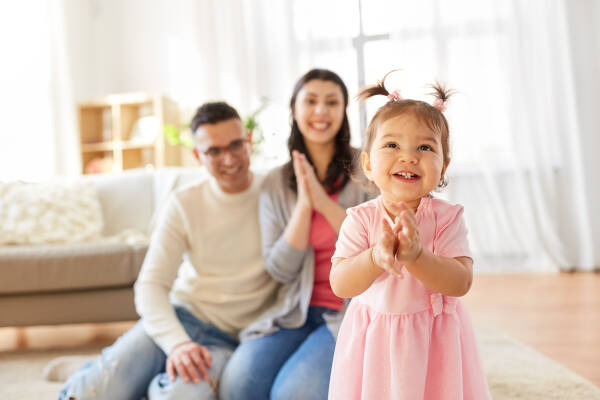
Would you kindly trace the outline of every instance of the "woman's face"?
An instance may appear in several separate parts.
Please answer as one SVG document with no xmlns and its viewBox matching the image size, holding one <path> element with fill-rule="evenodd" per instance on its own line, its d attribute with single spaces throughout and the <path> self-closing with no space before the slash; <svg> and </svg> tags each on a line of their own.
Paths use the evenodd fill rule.
<svg viewBox="0 0 600 400">
<path fill-rule="evenodd" d="M 314 79 L 305 83 L 298 93 L 294 105 L 293 116 L 297 123 L 306 144 L 327 144 L 333 142 L 342 124 L 345 111 L 343 94 L 341 89 L 335 82 L 316 79 Z"/>
</svg>

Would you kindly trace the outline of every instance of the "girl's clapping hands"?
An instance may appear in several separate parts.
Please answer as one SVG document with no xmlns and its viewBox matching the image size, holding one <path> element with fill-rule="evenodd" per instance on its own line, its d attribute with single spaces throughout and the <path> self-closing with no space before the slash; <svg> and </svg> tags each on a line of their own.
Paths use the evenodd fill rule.
<svg viewBox="0 0 600 400">
<path fill-rule="evenodd" d="M 418 258 L 421 253 L 422 249 L 418 228 L 416 222 L 416 217 L 414 213 L 405 203 L 391 204 L 390 205 L 396 215 L 393 226 L 390 226 L 387 220 L 383 220 L 383 226 L 381 237 L 372 249 L 372 257 L 373 263 L 390 273 L 401 276 L 401 272 L 396 265 L 396 262 L 403 264 L 412 262 Z"/>
<path fill-rule="evenodd" d="M 398 241 L 398 245 L 396 249 L 395 256 L 397 261 L 404 264 L 412 262 L 416 260 L 422 252 L 422 248 L 419 231 L 417 225 L 415 213 L 405 202 L 390 204 L 393 212 L 397 215 L 394 226 L 393 231 Z"/>
</svg>

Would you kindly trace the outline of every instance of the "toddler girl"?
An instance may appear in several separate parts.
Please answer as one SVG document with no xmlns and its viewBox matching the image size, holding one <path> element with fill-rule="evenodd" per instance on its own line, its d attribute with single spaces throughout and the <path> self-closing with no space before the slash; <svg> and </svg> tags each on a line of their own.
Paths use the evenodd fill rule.
<svg viewBox="0 0 600 400">
<path fill-rule="evenodd" d="M 367 128 L 365 146 L 361 156 L 362 167 L 368 179 L 380 189 L 381 196 L 349 210 L 340 230 L 330 276 L 331 287 L 339 297 L 352 298 L 338 335 L 332 368 L 329 395 L 329 399 L 432 399 L 489 399 L 490 395 L 481 365 L 469 316 L 458 298 L 468 292 L 472 281 L 472 259 L 467 240 L 467 230 L 462 216 L 463 208 L 432 197 L 430 193 L 437 187 L 446 186 L 445 173 L 449 163 L 449 134 L 448 123 L 442 112 L 450 92 L 438 84 L 432 86 L 436 99 L 433 105 L 420 101 L 401 98 L 397 90 L 390 94 L 384 87 L 385 78 L 376 85 L 364 89 L 358 96 L 363 101 L 374 95 L 387 95 L 389 101 L 378 110 Z"/>
</svg>

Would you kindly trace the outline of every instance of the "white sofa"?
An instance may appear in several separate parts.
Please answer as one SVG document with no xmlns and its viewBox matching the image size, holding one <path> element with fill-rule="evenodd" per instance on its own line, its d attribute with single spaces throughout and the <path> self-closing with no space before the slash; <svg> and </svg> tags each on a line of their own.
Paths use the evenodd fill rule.
<svg viewBox="0 0 600 400">
<path fill-rule="evenodd" d="M 0 326 L 23 326 L 91 322 L 102 322 L 138 319 L 133 302 L 133 286 L 145 255 L 154 217 L 173 189 L 207 178 L 207 172 L 202 168 L 183 168 L 172 167 L 154 170 L 132 170 L 117 174 L 85 175 L 78 179 L 93 182 L 96 186 L 104 220 L 102 240 L 73 244 L 17 245 L 0 246 Z M 126 242 L 124 232 L 138 232 L 137 239 L 131 243 Z"/>
</svg>

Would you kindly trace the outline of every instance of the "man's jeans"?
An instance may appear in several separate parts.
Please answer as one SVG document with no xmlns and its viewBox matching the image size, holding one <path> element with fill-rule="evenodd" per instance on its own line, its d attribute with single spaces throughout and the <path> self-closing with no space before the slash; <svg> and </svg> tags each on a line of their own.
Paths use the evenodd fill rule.
<svg viewBox="0 0 600 400">
<path fill-rule="evenodd" d="M 330 375 L 335 343 L 334 339 L 323 318 L 323 314 L 332 311 L 322 307 L 310 307 L 307 320 L 302 327 L 294 329 L 282 329 L 271 335 L 243 342 L 236 350 L 229 360 L 222 375 L 220 385 L 220 398 L 224 400 L 254 400 L 277 399 L 294 400 L 327 399 Z"/>
<path fill-rule="evenodd" d="M 111 346 L 104 349 L 101 356 L 96 360 L 86 364 L 65 382 L 58 400 L 68 400 L 71 396 L 78 400 L 91 399 L 109 399 L 138 400 L 147 396 L 149 400 L 156 399 L 215 399 L 215 392 L 205 380 L 198 384 L 186 383 L 179 377 L 172 383 L 165 371 L 166 355 L 144 331 L 142 324 L 138 322 L 133 328 L 122 336 Z M 191 339 L 207 348 L 212 356 L 212 366 L 208 371 L 213 380 L 217 382 L 226 362 L 238 343 L 235 339 L 208 323 L 199 320 L 184 308 L 176 307 L 176 315 Z"/>
</svg>

